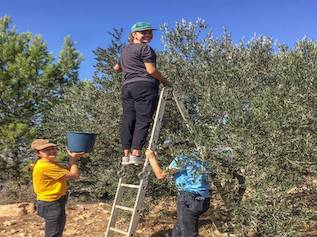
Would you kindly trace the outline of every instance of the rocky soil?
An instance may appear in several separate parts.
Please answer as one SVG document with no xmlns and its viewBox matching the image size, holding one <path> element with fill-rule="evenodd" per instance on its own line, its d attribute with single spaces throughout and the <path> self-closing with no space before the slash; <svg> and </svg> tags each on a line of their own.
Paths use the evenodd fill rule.
<svg viewBox="0 0 317 237">
<path fill-rule="evenodd" d="M 107 224 L 111 209 L 111 205 L 104 203 L 81 203 L 69 202 L 67 206 L 67 221 L 64 236 L 67 237 L 73 236 L 92 237 L 104 237 Z M 44 236 L 44 227 L 43 220 L 38 216 L 37 216 L 32 203 L 17 203 L 19 204 L 0 205 L 0 237 L 37 237 Z M 173 199 L 168 200 L 164 200 L 150 210 L 141 221 L 137 230 L 137 236 L 144 237 L 148 237 L 171 236 L 171 231 L 176 219 L 175 203 Z M 229 236 L 227 235 L 223 235 L 214 230 L 212 223 L 210 212 L 208 212 L 201 218 L 200 225 L 200 232 L 201 236 Z M 119 228 L 124 229 L 126 216 L 121 216 L 118 222 Z"/>
</svg>

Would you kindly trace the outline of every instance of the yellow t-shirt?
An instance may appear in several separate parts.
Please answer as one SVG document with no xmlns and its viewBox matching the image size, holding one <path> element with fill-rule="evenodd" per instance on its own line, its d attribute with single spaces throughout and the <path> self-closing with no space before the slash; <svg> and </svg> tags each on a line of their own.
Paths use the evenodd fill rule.
<svg viewBox="0 0 317 237">
<path fill-rule="evenodd" d="M 61 197 L 66 194 L 67 188 L 66 180 L 65 176 L 69 171 L 64 167 L 54 162 L 50 162 L 46 160 L 40 159 L 36 163 L 33 170 L 33 185 L 34 191 L 37 196 L 37 200 L 48 201 L 53 201 L 57 200 Z"/>
</svg>

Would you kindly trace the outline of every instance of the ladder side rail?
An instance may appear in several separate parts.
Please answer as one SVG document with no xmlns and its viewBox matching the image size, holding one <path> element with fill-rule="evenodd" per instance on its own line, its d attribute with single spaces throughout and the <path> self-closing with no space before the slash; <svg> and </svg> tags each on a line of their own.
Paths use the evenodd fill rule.
<svg viewBox="0 0 317 237">
<path fill-rule="evenodd" d="M 169 95 L 171 88 L 167 88 L 163 87 L 163 88 L 160 95 L 159 101 L 157 107 L 155 118 L 153 123 L 153 127 L 152 129 L 148 147 L 149 149 L 156 150 L 157 143 L 159 135 L 160 130 L 162 125 L 162 121 L 165 109 L 166 102 L 167 98 Z"/>
<path fill-rule="evenodd" d="M 190 133 L 192 133 L 194 132 L 193 125 L 189 117 L 189 115 L 186 109 L 184 104 L 183 103 L 179 98 L 180 98 L 176 91 L 173 91 L 173 98 L 182 117 L 185 122 L 186 125 L 189 130 Z"/>
<path fill-rule="evenodd" d="M 112 207 L 111 212 L 108 223 L 106 231 L 106 233 L 105 237 L 112 237 L 113 235 L 113 231 L 110 229 L 115 227 L 115 225 L 117 217 L 118 211 L 116 207 L 121 201 L 123 196 L 123 192 L 124 190 L 122 186 L 121 188 L 121 183 L 123 182 L 123 178 L 121 177 L 120 176 L 117 189 L 114 201 Z"/>
<path fill-rule="evenodd" d="M 157 146 L 157 143 L 160 131 L 162 124 L 163 116 L 165 111 L 165 107 L 167 99 L 170 96 L 172 88 L 166 88 L 164 87 L 161 92 L 156 111 L 156 113 L 152 128 L 151 134 L 148 146 L 148 149 L 155 151 Z M 142 171 L 139 173 L 139 177 L 144 177 L 146 174 L 147 168 L 149 164 L 148 158 L 146 158 L 144 164 Z"/>
<path fill-rule="evenodd" d="M 143 170 L 141 174 L 143 173 L 143 177 L 140 181 L 140 188 L 139 188 L 133 213 L 128 231 L 128 236 L 130 237 L 135 236 L 136 229 L 139 222 L 140 217 L 140 213 L 143 203 L 148 183 L 148 177 L 150 173 L 150 166 L 147 157 L 144 164 Z M 162 121 L 165 109 L 166 102 L 168 97 L 171 93 L 172 88 L 166 88 L 164 87 L 161 92 L 160 96 L 152 129 L 148 147 L 149 149 L 156 150 L 156 147 L 159 135 L 160 130 L 162 125 Z"/>
<path fill-rule="evenodd" d="M 184 103 L 180 100 L 180 96 L 178 94 L 174 89 L 173 91 L 173 98 L 182 117 L 191 135 L 195 134 L 194 133 L 194 127 L 192 122 L 190 119 L 188 112 L 185 107 Z M 206 157 L 205 156 L 205 149 L 202 145 L 201 147 L 197 142 L 194 142 L 196 147 L 202 158 Z"/>
<path fill-rule="evenodd" d="M 133 211 L 129 227 L 127 237 L 132 237 L 136 236 L 136 229 L 140 219 L 141 210 L 143 203 L 144 198 L 145 196 L 146 190 L 148 183 L 148 178 L 149 172 L 147 169 L 146 173 L 147 172 L 146 176 L 142 179 L 140 181 L 140 188 L 139 188 L 136 200 L 134 207 L 134 211 Z"/>
</svg>

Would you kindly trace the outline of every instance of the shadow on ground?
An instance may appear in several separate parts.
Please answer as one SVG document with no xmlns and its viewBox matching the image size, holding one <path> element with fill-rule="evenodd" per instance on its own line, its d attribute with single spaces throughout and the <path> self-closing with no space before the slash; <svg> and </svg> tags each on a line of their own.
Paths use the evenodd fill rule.
<svg viewBox="0 0 317 237">
<path fill-rule="evenodd" d="M 171 237 L 172 235 L 172 229 L 166 229 L 164 230 L 163 230 L 156 232 L 149 236 L 152 237 Z M 209 219 L 203 219 L 205 220 L 200 220 L 199 223 L 199 228 L 203 227 L 204 226 L 210 226 L 212 225 L 212 221 Z"/>
<path fill-rule="evenodd" d="M 171 237 L 172 235 L 172 229 L 168 229 L 166 230 L 162 230 L 152 234 L 152 235 L 149 236 L 151 237 Z"/>
</svg>

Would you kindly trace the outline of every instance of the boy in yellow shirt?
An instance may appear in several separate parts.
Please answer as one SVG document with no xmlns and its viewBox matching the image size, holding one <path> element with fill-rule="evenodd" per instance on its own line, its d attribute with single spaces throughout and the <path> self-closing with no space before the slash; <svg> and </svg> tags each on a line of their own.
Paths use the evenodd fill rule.
<svg viewBox="0 0 317 237">
<path fill-rule="evenodd" d="M 36 139 L 31 143 L 31 148 L 35 150 L 37 155 L 38 159 L 33 169 L 33 187 L 37 197 L 36 207 L 38 215 L 44 218 L 45 222 L 45 237 L 62 237 L 66 221 L 65 207 L 67 200 L 67 187 L 66 180 L 71 179 L 79 179 L 79 169 L 77 163 L 78 159 L 86 153 L 74 153 L 68 152 L 70 164 L 70 168 L 68 169 L 58 164 L 55 160 L 57 153 L 57 149 L 55 144 L 49 142 L 49 140 L 43 139 Z"/>
</svg>

